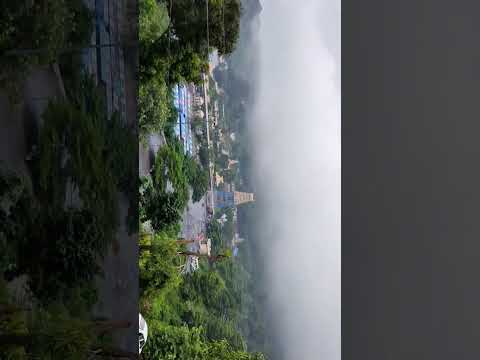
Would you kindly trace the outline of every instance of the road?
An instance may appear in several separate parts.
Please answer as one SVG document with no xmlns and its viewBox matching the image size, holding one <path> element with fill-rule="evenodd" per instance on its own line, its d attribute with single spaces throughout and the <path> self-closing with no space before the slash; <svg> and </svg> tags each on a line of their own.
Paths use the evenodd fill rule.
<svg viewBox="0 0 480 360">
<path fill-rule="evenodd" d="M 205 109 L 205 114 L 207 130 L 207 143 L 209 150 L 211 145 L 210 137 L 209 114 L 208 104 L 209 102 L 207 87 L 208 87 L 208 78 L 205 73 L 202 74 L 203 80 L 204 99 Z M 214 165 L 210 158 L 209 163 L 209 169 L 210 189 L 211 191 L 210 196 L 210 205 L 214 213 L 214 202 L 213 189 L 214 191 L 213 173 Z"/>
</svg>

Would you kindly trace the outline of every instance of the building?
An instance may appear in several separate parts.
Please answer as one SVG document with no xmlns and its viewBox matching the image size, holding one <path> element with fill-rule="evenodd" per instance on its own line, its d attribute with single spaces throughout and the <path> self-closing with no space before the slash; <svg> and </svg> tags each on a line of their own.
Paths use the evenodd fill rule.
<svg viewBox="0 0 480 360">
<path fill-rule="evenodd" d="M 182 275 L 194 273 L 193 272 L 199 269 L 199 260 L 197 256 L 195 256 L 189 255 L 186 260 L 185 264 L 181 266 L 180 271 Z"/>
<path fill-rule="evenodd" d="M 245 239 L 241 237 L 240 236 L 238 233 L 235 233 L 233 238 L 232 241 L 232 247 L 234 247 L 241 243 L 245 241 Z"/>
<path fill-rule="evenodd" d="M 206 239 L 202 237 L 202 238 L 199 239 L 197 243 L 198 249 L 198 253 L 201 255 L 205 255 L 210 256 L 211 252 L 211 239 L 208 238 Z"/>
<path fill-rule="evenodd" d="M 235 191 L 234 194 L 234 201 L 236 206 L 242 204 L 246 203 L 253 202 L 255 201 L 253 193 L 241 192 Z"/>
<path fill-rule="evenodd" d="M 183 144 L 184 149 L 185 153 L 192 155 L 193 153 L 193 145 L 191 125 L 191 94 L 188 87 L 184 85 L 176 85 L 173 90 L 174 100 L 174 104 L 177 110 L 178 114 L 178 118 L 177 122 L 175 126 L 175 132 L 176 136 L 180 139 Z"/>
<path fill-rule="evenodd" d="M 218 173 L 215 173 L 215 180 L 216 186 L 220 186 L 219 185 L 224 183 L 224 179 L 222 175 L 221 177 Z"/>
<path fill-rule="evenodd" d="M 217 218 L 217 222 L 221 225 L 223 226 L 227 221 L 227 217 L 226 214 L 223 214 L 218 220 Z"/>
<path fill-rule="evenodd" d="M 221 191 L 214 191 L 213 196 L 214 204 L 216 208 L 220 208 L 233 207 L 247 203 L 255 201 L 253 193 L 240 192 L 236 191 L 229 192 Z M 209 196 L 211 193 L 209 191 Z"/>
<path fill-rule="evenodd" d="M 228 169 L 231 169 L 233 166 L 238 164 L 240 162 L 237 160 L 233 160 L 229 159 L 228 162 Z"/>
</svg>

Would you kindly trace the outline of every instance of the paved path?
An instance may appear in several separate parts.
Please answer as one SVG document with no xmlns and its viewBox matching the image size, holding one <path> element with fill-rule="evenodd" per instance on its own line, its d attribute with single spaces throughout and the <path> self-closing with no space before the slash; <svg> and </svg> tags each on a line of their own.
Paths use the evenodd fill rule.
<svg viewBox="0 0 480 360">
<path fill-rule="evenodd" d="M 128 329 L 120 330 L 115 333 L 113 339 L 115 345 L 125 350 L 134 352 L 138 350 L 138 297 L 139 291 L 138 274 L 138 253 L 137 234 L 130 236 L 128 235 L 124 220 L 128 210 L 128 201 L 122 194 L 120 197 L 120 215 L 119 213 L 120 226 L 117 234 L 117 246 L 112 246 L 109 251 L 103 262 L 104 277 L 97 278 L 97 282 L 99 291 L 99 300 L 94 309 L 94 314 L 97 316 L 107 317 L 116 320 L 122 320 L 133 321 L 132 327 Z"/>
<path fill-rule="evenodd" d="M 190 239 L 194 238 L 201 233 L 205 233 L 206 229 L 206 207 L 205 209 L 206 195 L 199 202 L 195 203 L 190 199 L 186 209 L 183 215 L 182 224 L 181 236 L 186 239 Z"/>
</svg>

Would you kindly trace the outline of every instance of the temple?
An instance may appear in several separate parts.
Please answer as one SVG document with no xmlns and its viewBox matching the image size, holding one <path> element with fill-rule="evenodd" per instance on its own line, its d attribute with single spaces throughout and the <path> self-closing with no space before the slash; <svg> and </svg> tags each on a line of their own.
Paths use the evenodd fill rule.
<svg viewBox="0 0 480 360">
<path fill-rule="evenodd" d="M 255 201 L 254 194 L 252 193 L 234 191 L 232 192 L 218 191 L 214 191 L 213 195 L 213 199 L 215 208 L 219 208 L 234 207 L 243 204 Z"/>
</svg>

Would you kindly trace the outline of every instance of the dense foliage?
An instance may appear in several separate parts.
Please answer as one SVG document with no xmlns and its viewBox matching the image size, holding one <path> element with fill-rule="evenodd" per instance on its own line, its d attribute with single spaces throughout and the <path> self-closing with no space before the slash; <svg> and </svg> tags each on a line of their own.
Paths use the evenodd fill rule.
<svg viewBox="0 0 480 360">
<path fill-rule="evenodd" d="M 207 191 L 209 184 L 209 175 L 208 171 L 203 168 L 200 164 L 191 157 L 187 157 L 184 162 L 184 170 L 190 186 L 192 190 L 192 198 L 193 202 L 197 202 L 204 196 Z"/>
<path fill-rule="evenodd" d="M 154 42 L 162 36 L 167 31 L 170 21 L 168 15 L 167 5 L 165 3 L 154 0 L 139 0 L 139 40 L 143 43 L 150 43 Z"/>
<path fill-rule="evenodd" d="M 113 330 L 124 325 L 107 321 L 93 321 L 89 319 L 82 305 L 78 302 L 69 302 L 68 306 L 58 303 L 51 303 L 46 306 L 37 306 L 30 308 L 21 307 L 14 303 L 7 290 L 5 281 L 0 277 L 0 306 L 2 310 L 0 314 L 0 352 L 2 359 L 14 360 L 27 359 L 72 360 L 80 360 L 91 358 L 96 354 L 101 355 L 111 354 L 117 350 L 111 347 L 111 339 L 107 334 Z"/>
<path fill-rule="evenodd" d="M 153 324 L 155 325 L 153 328 L 154 334 L 150 339 L 150 344 L 146 346 L 143 358 L 147 359 L 176 360 L 188 359 L 207 360 L 261 360 L 265 358 L 260 354 L 250 354 L 244 351 L 233 349 L 227 341 L 209 341 L 204 338 L 202 328 L 180 326 L 178 327 Z"/>
<path fill-rule="evenodd" d="M 160 192 L 149 186 L 142 195 L 141 200 L 141 206 L 144 210 L 140 212 L 145 215 L 140 219 L 145 221 L 150 220 L 153 228 L 157 231 L 168 230 L 181 220 L 183 210 L 185 205 L 183 201 L 181 201 L 177 193 L 165 192 Z"/>
<path fill-rule="evenodd" d="M 71 205 L 79 202 L 74 198 L 77 192 L 82 206 L 92 212 L 97 218 L 104 231 L 107 244 L 112 238 L 118 223 L 118 191 L 127 194 L 131 208 L 136 212 L 138 201 L 138 160 L 136 156 L 138 143 L 134 132 L 123 123 L 116 113 L 108 120 L 102 98 L 91 78 L 83 77 L 78 93 L 71 104 L 65 101 L 50 102 L 43 115 L 44 123 L 40 131 L 38 149 L 33 165 L 35 176 L 36 191 L 42 200 L 57 208 L 61 208 L 67 203 Z"/>
<path fill-rule="evenodd" d="M 163 78 L 155 77 L 149 81 L 140 83 L 139 90 L 138 104 L 139 110 L 139 130 L 142 141 L 145 141 L 145 137 L 152 133 L 161 133 L 169 118 L 174 112 L 172 108 L 172 95 Z"/>
<path fill-rule="evenodd" d="M 55 299 L 68 297 L 73 283 L 77 286 L 87 286 L 100 271 L 96 261 L 103 251 L 103 233 L 95 218 L 89 211 L 85 210 L 42 208 L 30 192 L 24 185 L 20 178 L 10 174 L 4 174 L 0 179 L 3 190 L 2 195 L 3 202 L 0 212 L 0 243 L 2 250 L 1 274 L 5 274 L 10 278 L 24 274 L 28 275 L 30 289 L 37 299 L 44 303 Z"/>
<path fill-rule="evenodd" d="M 95 275 L 99 274 L 98 260 L 102 258 L 116 233 L 118 222 L 118 197 L 120 190 L 130 196 L 131 204 L 137 205 L 138 180 L 135 151 L 138 146 L 132 133 L 117 116 L 107 119 L 103 105 L 90 79 L 84 78 L 72 103 L 58 101 L 49 103 L 43 115 L 43 121 L 30 165 L 32 172 L 33 189 L 26 187 L 27 182 L 16 176 L 7 174 L 1 177 L 2 198 L 6 199 L 0 214 L 0 246 L 2 250 L 1 270 L 10 278 L 24 274 L 28 276 L 30 289 L 38 300 L 45 302 L 70 297 L 72 285 L 89 287 Z"/>
<path fill-rule="evenodd" d="M 30 69 L 36 65 L 45 65 L 55 62 L 63 50 L 73 47 L 83 45 L 89 39 L 92 28 L 92 15 L 81 0 L 51 0 L 31 1 L 23 0 L 19 1 L 7 0 L 2 2 L 2 9 L 0 16 L 0 88 L 8 88 L 13 99 L 17 100 L 22 82 Z M 42 50 L 36 53 L 6 55 L 5 52 L 12 51 L 33 50 Z"/>
<path fill-rule="evenodd" d="M 118 203 L 115 179 L 109 166 L 105 134 L 101 131 L 105 120 L 96 113 L 90 113 L 62 102 L 49 104 L 44 114 L 44 125 L 41 129 L 38 154 L 38 161 L 34 164 L 38 177 L 38 193 L 41 199 L 55 208 L 61 208 L 67 203 L 74 205 L 73 191 L 78 189 L 78 195 L 84 207 L 93 212 L 103 226 L 105 233 L 105 241 L 110 241 L 117 225 L 117 213 Z M 67 185 L 72 184 L 67 192 Z"/>
<path fill-rule="evenodd" d="M 209 46 L 218 49 L 221 54 L 230 54 L 234 49 L 239 36 L 241 8 L 241 2 L 238 0 L 225 0 L 221 1 L 209 0 L 208 5 L 209 37 Z M 207 47 L 207 26 L 206 7 L 204 2 L 195 2 L 188 0 L 180 0 L 173 3 L 171 16 L 172 26 L 182 45 L 183 46 L 191 45 L 199 54 L 205 54 Z"/>
<path fill-rule="evenodd" d="M 140 196 L 141 218 L 143 222 L 150 220 L 154 229 L 159 232 L 165 230 L 170 226 L 175 224 L 180 220 L 190 195 L 190 187 L 192 190 L 192 200 L 195 202 L 200 200 L 205 194 L 207 190 L 209 181 L 208 174 L 196 161 L 184 153 L 182 145 L 177 139 L 173 139 L 167 144 L 161 147 L 157 153 L 154 165 L 151 170 L 151 180 L 144 180 Z"/>
<path fill-rule="evenodd" d="M 140 242 L 140 246 L 154 246 L 155 251 L 145 250 L 141 249 L 139 260 L 139 284 L 141 292 L 147 292 L 146 293 L 158 291 L 168 286 L 170 282 L 175 283 L 178 279 L 178 265 L 176 261 L 177 246 L 170 233 L 166 232 L 161 232 L 150 236 L 143 236 Z"/>
</svg>

